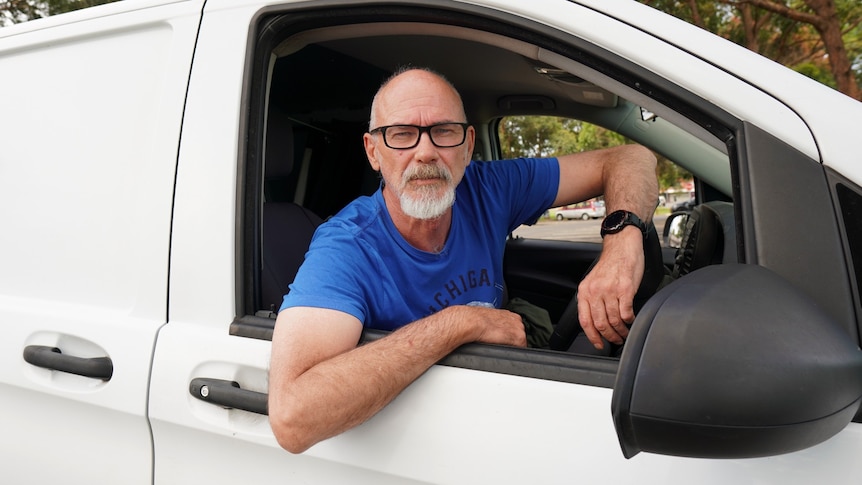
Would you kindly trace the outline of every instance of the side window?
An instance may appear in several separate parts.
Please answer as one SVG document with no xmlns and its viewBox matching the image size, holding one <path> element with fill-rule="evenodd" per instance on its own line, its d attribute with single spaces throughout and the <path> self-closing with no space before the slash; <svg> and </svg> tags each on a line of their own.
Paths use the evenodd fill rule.
<svg viewBox="0 0 862 485">
<path fill-rule="evenodd" d="M 859 223 L 860 214 L 862 214 L 862 195 L 859 188 L 847 183 L 837 183 L 836 188 L 848 244 L 853 269 L 855 294 L 857 309 L 862 305 L 862 227 Z"/>
<path fill-rule="evenodd" d="M 658 154 L 662 196 L 657 202 L 656 228 L 662 233 L 661 217 L 670 213 L 674 205 L 703 197 L 701 189 L 707 183 L 726 196 L 731 196 L 729 153 L 720 138 L 688 119 L 682 110 L 663 106 L 632 88 L 608 78 L 597 69 L 573 62 L 574 57 L 554 59 L 557 69 L 547 66 L 548 58 L 538 56 L 536 48 L 553 46 L 551 38 L 532 45 L 513 36 L 500 43 L 502 34 L 486 30 L 488 20 L 467 15 L 456 25 L 445 25 L 422 6 L 405 18 L 402 11 L 368 10 L 342 20 L 352 27 L 345 30 L 340 18 L 320 11 L 312 34 L 291 22 L 291 16 L 278 16 L 267 26 L 257 69 L 260 90 L 256 93 L 261 150 L 250 150 L 245 180 L 262 184 L 246 191 L 245 263 L 250 269 L 243 302 L 247 313 L 232 326 L 232 334 L 270 339 L 275 315 L 300 263 L 315 227 L 357 197 L 370 195 L 380 188 L 380 177 L 371 170 L 361 142 L 369 127 L 371 100 L 382 81 L 403 64 L 426 65 L 444 74 L 462 94 L 467 120 L 476 128 L 476 152 L 483 158 L 543 157 L 640 142 Z M 547 311 L 552 324 L 558 325 L 580 282 L 601 251 L 600 223 L 606 211 L 605 200 L 598 198 L 566 207 L 552 208 L 536 225 L 518 228 L 504 248 L 503 273 L 508 299 L 520 298 Z M 618 363 L 613 359 L 594 359 L 564 351 L 554 352 L 472 344 L 445 358 L 442 364 L 500 373 L 612 387 Z M 462 69 L 463 61 L 495 68 Z M 640 105 L 647 104 L 661 114 L 650 117 Z M 367 330 L 363 337 L 367 342 L 381 334 Z M 420 33 L 412 33 L 418 19 L 425 19 Z M 709 126 L 719 125 L 711 117 Z M 586 365 L 591 372 L 579 372 Z"/>
<path fill-rule="evenodd" d="M 500 149 L 503 158 L 534 157 L 549 157 L 627 144 L 634 142 L 622 135 L 606 128 L 581 120 L 550 116 L 510 116 L 501 119 L 498 125 L 498 133 Z M 599 231 L 601 220 L 606 214 L 604 198 L 600 197 L 568 206 L 551 208 L 533 226 L 523 225 L 513 232 L 514 237 L 579 242 L 601 243 Z M 653 222 L 661 232 L 665 221 L 670 213 L 689 211 L 695 205 L 696 193 L 693 175 L 679 165 L 658 154 L 657 177 L 659 184 L 659 198 Z"/>
</svg>

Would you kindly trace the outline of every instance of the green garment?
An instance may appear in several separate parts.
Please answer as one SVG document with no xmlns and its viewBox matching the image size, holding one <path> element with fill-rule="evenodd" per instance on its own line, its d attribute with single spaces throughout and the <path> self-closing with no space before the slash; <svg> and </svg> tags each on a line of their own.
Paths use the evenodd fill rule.
<svg viewBox="0 0 862 485">
<path fill-rule="evenodd" d="M 548 348 L 549 341 L 554 329 L 548 312 L 543 308 L 537 306 L 521 298 L 516 297 L 510 299 L 505 309 L 520 315 L 524 324 L 528 347 L 533 348 Z"/>
</svg>

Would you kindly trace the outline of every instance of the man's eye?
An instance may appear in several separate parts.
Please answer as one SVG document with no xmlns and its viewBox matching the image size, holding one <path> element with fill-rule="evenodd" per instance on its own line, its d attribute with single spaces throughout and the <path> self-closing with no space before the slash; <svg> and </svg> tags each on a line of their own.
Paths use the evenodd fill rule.
<svg viewBox="0 0 862 485">
<path fill-rule="evenodd" d="M 390 130 L 388 134 L 390 137 L 397 138 L 410 138 L 415 136 L 415 132 L 411 130 Z"/>
</svg>

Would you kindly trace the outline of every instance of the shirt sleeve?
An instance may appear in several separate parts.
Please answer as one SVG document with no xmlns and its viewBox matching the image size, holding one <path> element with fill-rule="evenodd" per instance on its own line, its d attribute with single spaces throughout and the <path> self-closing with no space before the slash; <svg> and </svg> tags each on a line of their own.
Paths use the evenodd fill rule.
<svg viewBox="0 0 862 485">
<path fill-rule="evenodd" d="M 303 263 L 283 300 L 280 310 L 302 306 L 331 309 L 345 312 L 364 322 L 368 314 L 368 308 L 364 294 L 366 287 L 375 278 L 369 278 L 367 274 L 374 266 L 365 261 L 366 257 L 350 231 L 336 224 L 326 223 L 319 227 L 313 238 Z"/>
<path fill-rule="evenodd" d="M 560 177 L 558 160 L 554 158 L 522 158 L 518 159 L 483 162 L 472 162 L 479 164 L 476 169 L 480 191 L 474 196 L 486 199 L 490 196 L 498 207 L 494 210 L 499 210 L 508 215 L 507 230 L 510 232 L 522 224 L 532 225 L 553 203 L 557 195 Z"/>
</svg>

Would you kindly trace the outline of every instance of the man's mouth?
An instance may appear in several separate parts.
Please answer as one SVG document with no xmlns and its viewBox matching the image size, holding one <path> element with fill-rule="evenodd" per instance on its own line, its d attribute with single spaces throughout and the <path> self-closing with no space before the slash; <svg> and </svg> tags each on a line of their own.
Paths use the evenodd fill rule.
<svg viewBox="0 0 862 485">
<path fill-rule="evenodd" d="M 447 180 L 447 174 L 444 168 L 433 165 L 421 165 L 407 172 L 407 181 L 427 181 Z"/>
<path fill-rule="evenodd" d="M 409 182 L 430 182 L 446 180 L 442 177 L 438 176 L 413 176 L 408 179 Z"/>
</svg>

